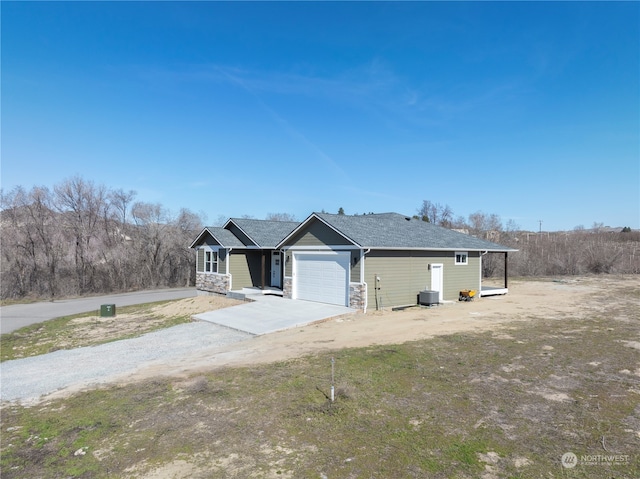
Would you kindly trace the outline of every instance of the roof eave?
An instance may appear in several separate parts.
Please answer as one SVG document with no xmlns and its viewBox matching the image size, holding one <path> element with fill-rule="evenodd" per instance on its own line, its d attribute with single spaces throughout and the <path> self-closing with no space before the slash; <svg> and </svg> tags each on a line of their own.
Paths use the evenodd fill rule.
<svg viewBox="0 0 640 479">
<path fill-rule="evenodd" d="M 505 248 L 501 249 L 481 248 L 455 247 L 400 247 L 378 246 L 363 246 L 362 249 L 379 250 L 409 251 L 462 251 L 485 252 L 515 252 L 520 251 L 517 249 Z"/>
</svg>

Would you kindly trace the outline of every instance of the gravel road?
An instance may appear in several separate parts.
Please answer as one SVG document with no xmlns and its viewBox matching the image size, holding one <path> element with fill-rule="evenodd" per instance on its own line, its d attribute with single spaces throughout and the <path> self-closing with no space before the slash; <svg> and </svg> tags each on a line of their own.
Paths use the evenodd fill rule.
<svg viewBox="0 0 640 479">
<path fill-rule="evenodd" d="M 28 404 L 38 400 L 42 396 L 67 388 L 79 388 L 107 383 L 116 379 L 133 373 L 140 368 L 156 361 L 187 355 L 202 350 L 209 350 L 253 337 L 251 334 L 205 322 L 193 322 L 179 325 L 131 339 L 117 341 L 97 346 L 57 351 L 48 354 L 4 362 L 0 363 L 0 375 L 1 383 L 0 396 L 1 400 Z"/>
</svg>

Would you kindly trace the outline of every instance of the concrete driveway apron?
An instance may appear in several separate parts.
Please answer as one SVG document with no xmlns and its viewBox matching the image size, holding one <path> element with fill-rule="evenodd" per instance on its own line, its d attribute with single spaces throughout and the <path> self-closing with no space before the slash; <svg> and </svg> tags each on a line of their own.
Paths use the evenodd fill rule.
<svg viewBox="0 0 640 479">
<path fill-rule="evenodd" d="M 307 301 L 287 299 L 278 296 L 264 295 L 251 295 L 246 298 L 253 301 L 232 307 L 194 315 L 194 319 L 211 322 L 220 325 L 257 335 L 261 335 L 291 328 L 299 327 L 346 314 L 354 314 L 356 310 L 348 307 Z"/>
</svg>

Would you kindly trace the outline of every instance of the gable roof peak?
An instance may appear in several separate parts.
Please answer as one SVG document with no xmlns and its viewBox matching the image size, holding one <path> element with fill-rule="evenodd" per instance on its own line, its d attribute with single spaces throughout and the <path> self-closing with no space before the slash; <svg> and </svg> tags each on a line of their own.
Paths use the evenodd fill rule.
<svg viewBox="0 0 640 479">
<path fill-rule="evenodd" d="M 270 248 L 274 248 L 278 242 L 286 236 L 301 223 L 293 221 L 286 221 L 264 220 L 249 218 L 231 218 L 225 223 L 224 228 L 229 228 L 230 224 L 234 225 L 242 231 L 252 243 L 259 247 Z"/>
<path fill-rule="evenodd" d="M 229 231 L 221 227 L 206 226 L 191 244 L 189 247 L 193 248 L 202 243 L 206 240 L 207 235 L 209 236 L 222 247 L 244 247 L 243 243 L 234 235 Z"/>
</svg>

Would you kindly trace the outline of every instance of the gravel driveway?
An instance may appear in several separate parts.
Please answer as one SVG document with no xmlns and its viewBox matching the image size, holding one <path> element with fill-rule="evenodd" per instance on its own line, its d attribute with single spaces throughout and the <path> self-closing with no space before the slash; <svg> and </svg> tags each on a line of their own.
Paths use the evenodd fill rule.
<svg viewBox="0 0 640 479">
<path fill-rule="evenodd" d="M 252 334 L 205 322 L 193 322 L 179 325 L 131 339 L 117 341 L 97 346 L 79 348 L 71 350 L 61 350 L 48 354 L 4 362 L 0 363 L 0 375 L 1 383 L 0 396 L 2 401 L 16 401 L 27 404 L 38 399 L 42 396 L 67 388 L 78 388 L 106 383 L 133 373 L 140 368 L 156 361 L 183 356 L 202 350 L 209 350 L 251 338 Z"/>
</svg>

